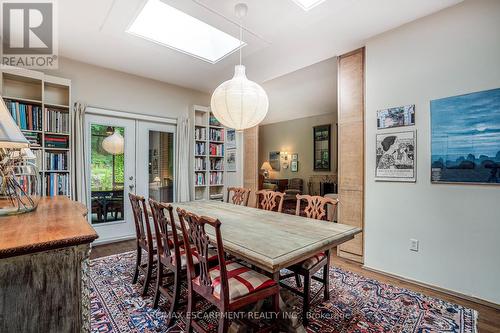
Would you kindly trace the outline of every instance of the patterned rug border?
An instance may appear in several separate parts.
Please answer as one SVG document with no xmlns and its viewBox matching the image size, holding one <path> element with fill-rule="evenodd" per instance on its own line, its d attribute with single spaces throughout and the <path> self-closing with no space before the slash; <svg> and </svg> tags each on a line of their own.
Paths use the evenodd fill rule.
<svg viewBox="0 0 500 333">
<path fill-rule="evenodd" d="M 451 302 L 444 300 L 440 298 L 424 294 L 420 292 L 412 290 L 407 288 L 396 286 L 392 284 L 381 282 L 378 280 L 371 278 L 365 276 L 342 268 L 333 266 L 334 268 L 350 274 L 357 277 L 357 278 L 361 278 L 368 282 L 373 284 L 377 284 L 387 286 L 398 289 L 411 294 L 431 300 L 442 303 L 446 303 L 462 307 L 471 310 L 473 314 L 473 318 L 474 322 L 473 329 L 472 333 L 478 333 L 478 322 L 479 312 L 475 309 L 467 307 Z M 96 262 L 108 260 L 111 258 L 126 255 L 135 254 L 136 250 L 127 251 L 120 253 L 96 258 L 89 260 L 92 262 Z M 118 327 L 116 321 L 115 323 L 114 318 L 112 323 L 114 327 Z M 94 280 L 90 282 L 94 285 Z"/>
</svg>

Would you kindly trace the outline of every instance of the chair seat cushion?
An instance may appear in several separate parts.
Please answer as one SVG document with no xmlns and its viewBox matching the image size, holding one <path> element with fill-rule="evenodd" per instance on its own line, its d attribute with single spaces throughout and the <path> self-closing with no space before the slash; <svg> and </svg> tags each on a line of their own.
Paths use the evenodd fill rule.
<svg viewBox="0 0 500 333">
<path fill-rule="evenodd" d="M 273 286 L 277 283 L 268 277 L 253 270 L 236 262 L 230 262 L 232 261 L 226 263 L 226 268 L 228 277 L 229 297 L 230 302 L 256 291 Z M 220 299 L 221 286 L 220 269 L 218 265 L 209 270 L 210 277 L 212 281 L 213 293 L 214 297 Z M 199 278 L 193 279 L 193 283 L 200 285 Z"/>
<path fill-rule="evenodd" d="M 187 259 L 186 252 L 184 246 L 180 246 L 181 268 L 185 268 L 187 264 Z M 193 260 L 193 264 L 195 265 L 199 263 L 198 256 L 198 254 L 195 246 L 191 244 L 191 249 Z M 216 260 L 217 258 L 217 251 L 209 247 L 208 252 L 209 255 L 208 260 L 211 261 Z M 175 264 L 175 256 L 173 256 L 173 264 Z"/>
<path fill-rule="evenodd" d="M 317 254 L 298 264 L 298 266 L 302 267 L 302 268 L 307 270 L 312 268 L 313 267 L 324 258 L 325 258 L 326 254 L 323 252 Z"/>
</svg>

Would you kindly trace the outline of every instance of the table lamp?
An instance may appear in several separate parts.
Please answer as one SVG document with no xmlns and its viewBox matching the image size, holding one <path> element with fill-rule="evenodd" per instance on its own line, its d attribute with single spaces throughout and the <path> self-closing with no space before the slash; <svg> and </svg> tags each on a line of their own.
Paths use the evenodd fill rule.
<svg viewBox="0 0 500 333">
<path fill-rule="evenodd" d="M 270 171 L 272 171 L 273 170 L 269 162 L 267 161 L 266 161 L 262 164 L 261 169 L 262 170 L 264 170 L 264 172 L 263 174 L 265 179 L 269 179 Z"/>
<path fill-rule="evenodd" d="M 24 136 L 12 118 L 2 98 L 0 96 L 0 216 L 18 214 L 36 210 L 39 198 L 38 192 L 39 190 L 39 175 L 38 170 L 34 164 L 28 161 L 35 156 L 29 148 L 29 143 Z"/>
</svg>

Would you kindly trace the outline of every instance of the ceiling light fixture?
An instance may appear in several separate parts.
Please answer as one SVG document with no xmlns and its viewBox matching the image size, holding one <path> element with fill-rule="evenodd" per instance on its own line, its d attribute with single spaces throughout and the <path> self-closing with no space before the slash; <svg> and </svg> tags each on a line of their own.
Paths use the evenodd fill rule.
<svg viewBox="0 0 500 333">
<path fill-rule="evenodd" d="M 261 86 L 254 82 L 247 79 L 245 72 L 245 66 L 242 65 L 242 51 L 240 47 L 240 64 L 235 66 L 235 72 L 233 78 L 224 82 L 216 88 L 211 98 L 211 109 L 217 119 L 225 126 L 239 131 L 256 126 L 263 121 L 268 111 L 269 103 L 267 94 Z M 247 13 L 248 8 L 246 4 L 240 4 L 235 5 L 235 11 L 236 15 L 240 20 L 240 43 L 243 44 L 243 27 L 242 22 Z"/>
<path fill-rule="evenodd" d="M 208 62 L 213 64 L 246 45 L 241 43 L 238 39 L 214 27 L 167 4 L 160 0 L 148 0 L 129 28 L 126 31 L 131 34 L 168 47 Z"/>
<path fill-rule="evenodd" d="M 326 0 L 291 0 L 294 2 L 303 9 L 303 10 L 308 11 L 313 8 L 324 2 Z"/>
</svg>

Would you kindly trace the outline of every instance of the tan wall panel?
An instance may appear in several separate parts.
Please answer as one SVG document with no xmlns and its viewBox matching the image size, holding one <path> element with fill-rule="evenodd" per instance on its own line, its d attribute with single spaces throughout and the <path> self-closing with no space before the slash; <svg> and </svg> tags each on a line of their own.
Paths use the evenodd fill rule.
<svg viewBox="0 0 500 333">
<path fill-rule="evenodd" d="M 364 52 L 362 48 L 361 50 L 341 57 L 339 59 L 339 82 L 338 86 L 339 92 L 339 124 L 352 121 L 363 121 L 364 117 Z"/>
<path fill-rule="evenodd" d="M 339 178 L 339 187 L 345 190 L 355 190 L 362 191 L 364 184 L 364 141 L 363 143 L 364 123 L 361 121 L 360 121 L 339 125 L 339 151 L 342 161 L 339 165 L 339 174 L 343 175 Z"/>
<path fill-rule="evenodd" d="M 243 187 L 251 189 L 251 195 L 249 201 L 250 206 L 255 206 L 255 193 L 258 188 L 258 173 L 259 169 L 258 162 L 258 126 L 253 127 L 244 131 L 244 142 L 243 146 L 244 152 L 243 164 L 244 176 Z"/>
</svg>

